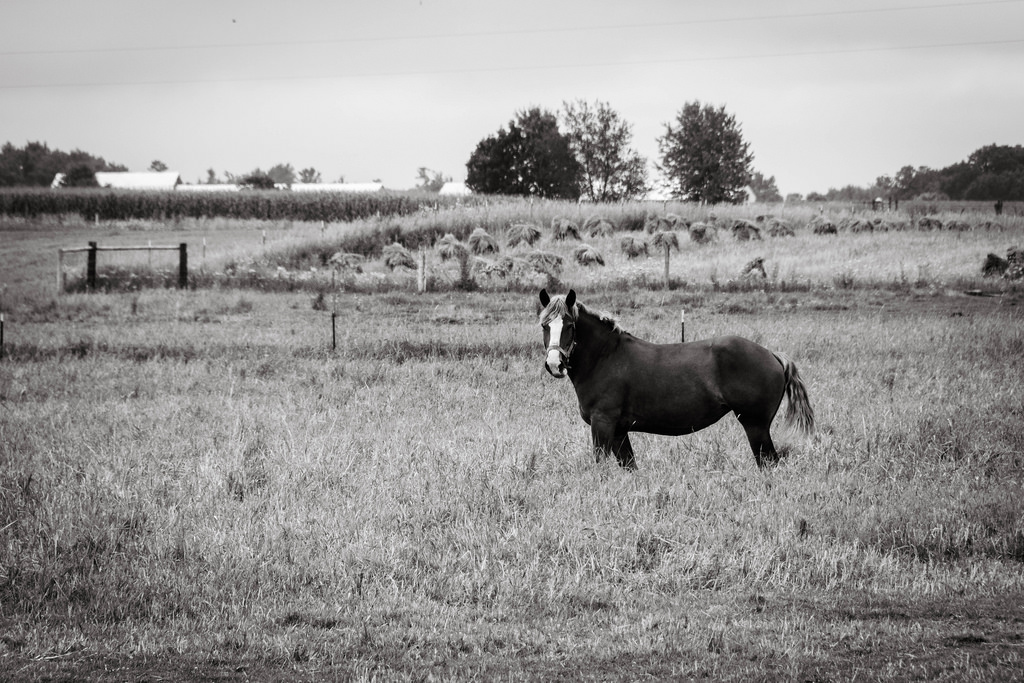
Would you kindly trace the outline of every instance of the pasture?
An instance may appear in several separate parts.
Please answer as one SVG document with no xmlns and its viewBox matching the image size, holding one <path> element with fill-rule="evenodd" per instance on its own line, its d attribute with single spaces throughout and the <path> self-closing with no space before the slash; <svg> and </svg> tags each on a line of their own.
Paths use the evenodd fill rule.
<svg viewBox="0 0 1024 683">
<path fill-rule="evenodd" d="M 980 279 L 981 259 L 1022 240 L 1020 224 L 999 231 L 809 235 L 752 245 L 727 241 L 673 253 L 674 288 L 660 288 L 661 262 L 615 255 L 616 236 L 602 238 L 608 264 L 602 269 L 568 265 L 560 277 L 588 305 L 617 314 L 624 328 L 650 341 L 677 341 L 680 308 L 686 308 L 688 339 L 735 333 L 792 356 L 806 382 L 819 427 L 813 439 L 775 427 L 786 456 L 781 466 L 759 473 L 739 425 L 731 416 L 699 434 L 674 439 L 634 434 L 638 472 L 593 462 L 571 386 L 545 373 L 533 278 L 415 294 L 412 275 L 365 266 L 376 284 L 327 297 L 338 316 L 338 349 L 330 350 L 330 311 L 315 309 L 317 289 L 159 289 L 53 297 L 53 249 L 84 238 L 178 242 L 183 230 L 211 236 L 210 269 L 245 252 L 274 272 L 276 255 L 349 226 L 271 225 L 271 249 L 255 238 L 265 227 L 227 223 L 214 228 L 18 225 L 1 230 L 5 259 L 6 355 L 0 366 L 0 680 L 102 680 L 192 678 L 225 680 L 628 679 L 1016 679 L 1024 668 L 1024 299 L 1019 285 Z M 738 269 L 754 255 L 766 256 L 767 279 L 739 281 Z M 438 283 L 455 277 L 454 264 L 436 262 Z M 965 296 L 964 289 L 983 289 L 998 296 Z"/>
</svg>

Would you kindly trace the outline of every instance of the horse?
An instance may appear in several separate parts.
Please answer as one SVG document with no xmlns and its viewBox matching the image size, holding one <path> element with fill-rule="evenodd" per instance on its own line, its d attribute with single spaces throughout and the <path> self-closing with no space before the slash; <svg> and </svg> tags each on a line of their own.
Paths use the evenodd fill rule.
<svg viewBox="0 0 1024 683">
<path fill-rule="evenodd" d="M 814 431 L 814 415 L 805 386 L 792 359 L 739 336 L 725 336 L 685 343 L 657 344 L 640 339 L 622 330 L 617 321 L 608 314 L 592 311 L 579 302 L 573 288 L 564 296 L 550 296 L 544 288 L 538 293 L 541 305 L 540 319 L 546 351 L 545 368 L 555 378 L 569 377 L 577 395 L 581 417 L 590 427 L 594 454 L 599 463 L 605 455 L 613 454 L 622 468 L 636 469 L 635 455 L 629 439 L 630 431 L 676 436 L 697 432 L 715 423 L 732 411 L 745 431 L 758 468 L 762 469 L 780 460 L 769 430 L 784 397 L 788 400 L 787 419 L 808 435 Z"/>
</svg>

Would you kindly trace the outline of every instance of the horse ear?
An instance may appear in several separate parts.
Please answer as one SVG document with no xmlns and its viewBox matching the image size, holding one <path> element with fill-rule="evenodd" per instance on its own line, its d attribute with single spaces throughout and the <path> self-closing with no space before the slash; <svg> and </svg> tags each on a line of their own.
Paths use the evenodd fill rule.
<svg viewBox="0 0 1024 683">
<path fill-rule="evenodd" d="M 576 300 L 576 294 L 574 289 L 570 289 L 568 293 L 565 298 L 565 303 L 567 308 L 572 309 L 575 304 Z"/>
<path fill-rule="evenodd" d="M 546 290 L 547 289 L 542 289 L 539 294 L 539 298 L 542 306 L 546 307 L 550 301 L 550 297 Z"/>
</svg>

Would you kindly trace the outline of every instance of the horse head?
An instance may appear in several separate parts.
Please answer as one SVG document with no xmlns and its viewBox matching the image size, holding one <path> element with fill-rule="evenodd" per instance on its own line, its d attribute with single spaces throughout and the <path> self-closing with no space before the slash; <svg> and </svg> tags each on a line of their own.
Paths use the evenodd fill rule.
<svg viewBox="0 0 1024 683">
<path fill-rule="evenodd" d="M 550 374 L 558 379 L 564 377 L 569 367 L 569 359 L 576 344 L 575 325 L 578 313 L 576 306 L 576 293 L 572 289 L 563 297 L 559 296 L 551 297 L 543 288 L 538 296 L 543 307 L 539 320 L 543 330 L 543 339 L 546 349 L 545 367 Z"/>
</svg>

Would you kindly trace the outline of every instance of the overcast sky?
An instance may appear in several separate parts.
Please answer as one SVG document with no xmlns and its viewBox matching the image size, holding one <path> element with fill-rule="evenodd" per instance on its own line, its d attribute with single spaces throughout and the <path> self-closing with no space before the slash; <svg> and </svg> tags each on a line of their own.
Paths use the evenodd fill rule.
<svg viewBox="0 0 1024 683">
<path fill-rule="evenodd" d="M 466 162 L 479 141 L 507 124 L 519 111 L 536 105 L 556 112 L 566 100 L 605 101 L 633 126 L 635 148 L 654 165 L 658 158 L 657 139 L 688 101 L 723 106 L 736 117 L 754 155 L 754 169 L 774 178 L 783 194 L 867 184 L 906 165 L 940 168 L 962 160 L 983 144 L 1024 144 L 1024 0 L 946 2 L 939 0 L 719 0 L 715 2 L 634 0 L 520 0 L 513 2 L 454 0 L 279 1 L 3 0 L 0 4 L 0 142 L 40 141 L 67 152 L 77 148 L 140 172 L 159 159 L 189 182 L 205 179 L 208 168 L 237 175 L 283 163 L 319 169 L 325 181 L 363 182 L 378 179 L 394 190 L 413 187 L 420 165 L 464 181 Z"/>
</svg>

